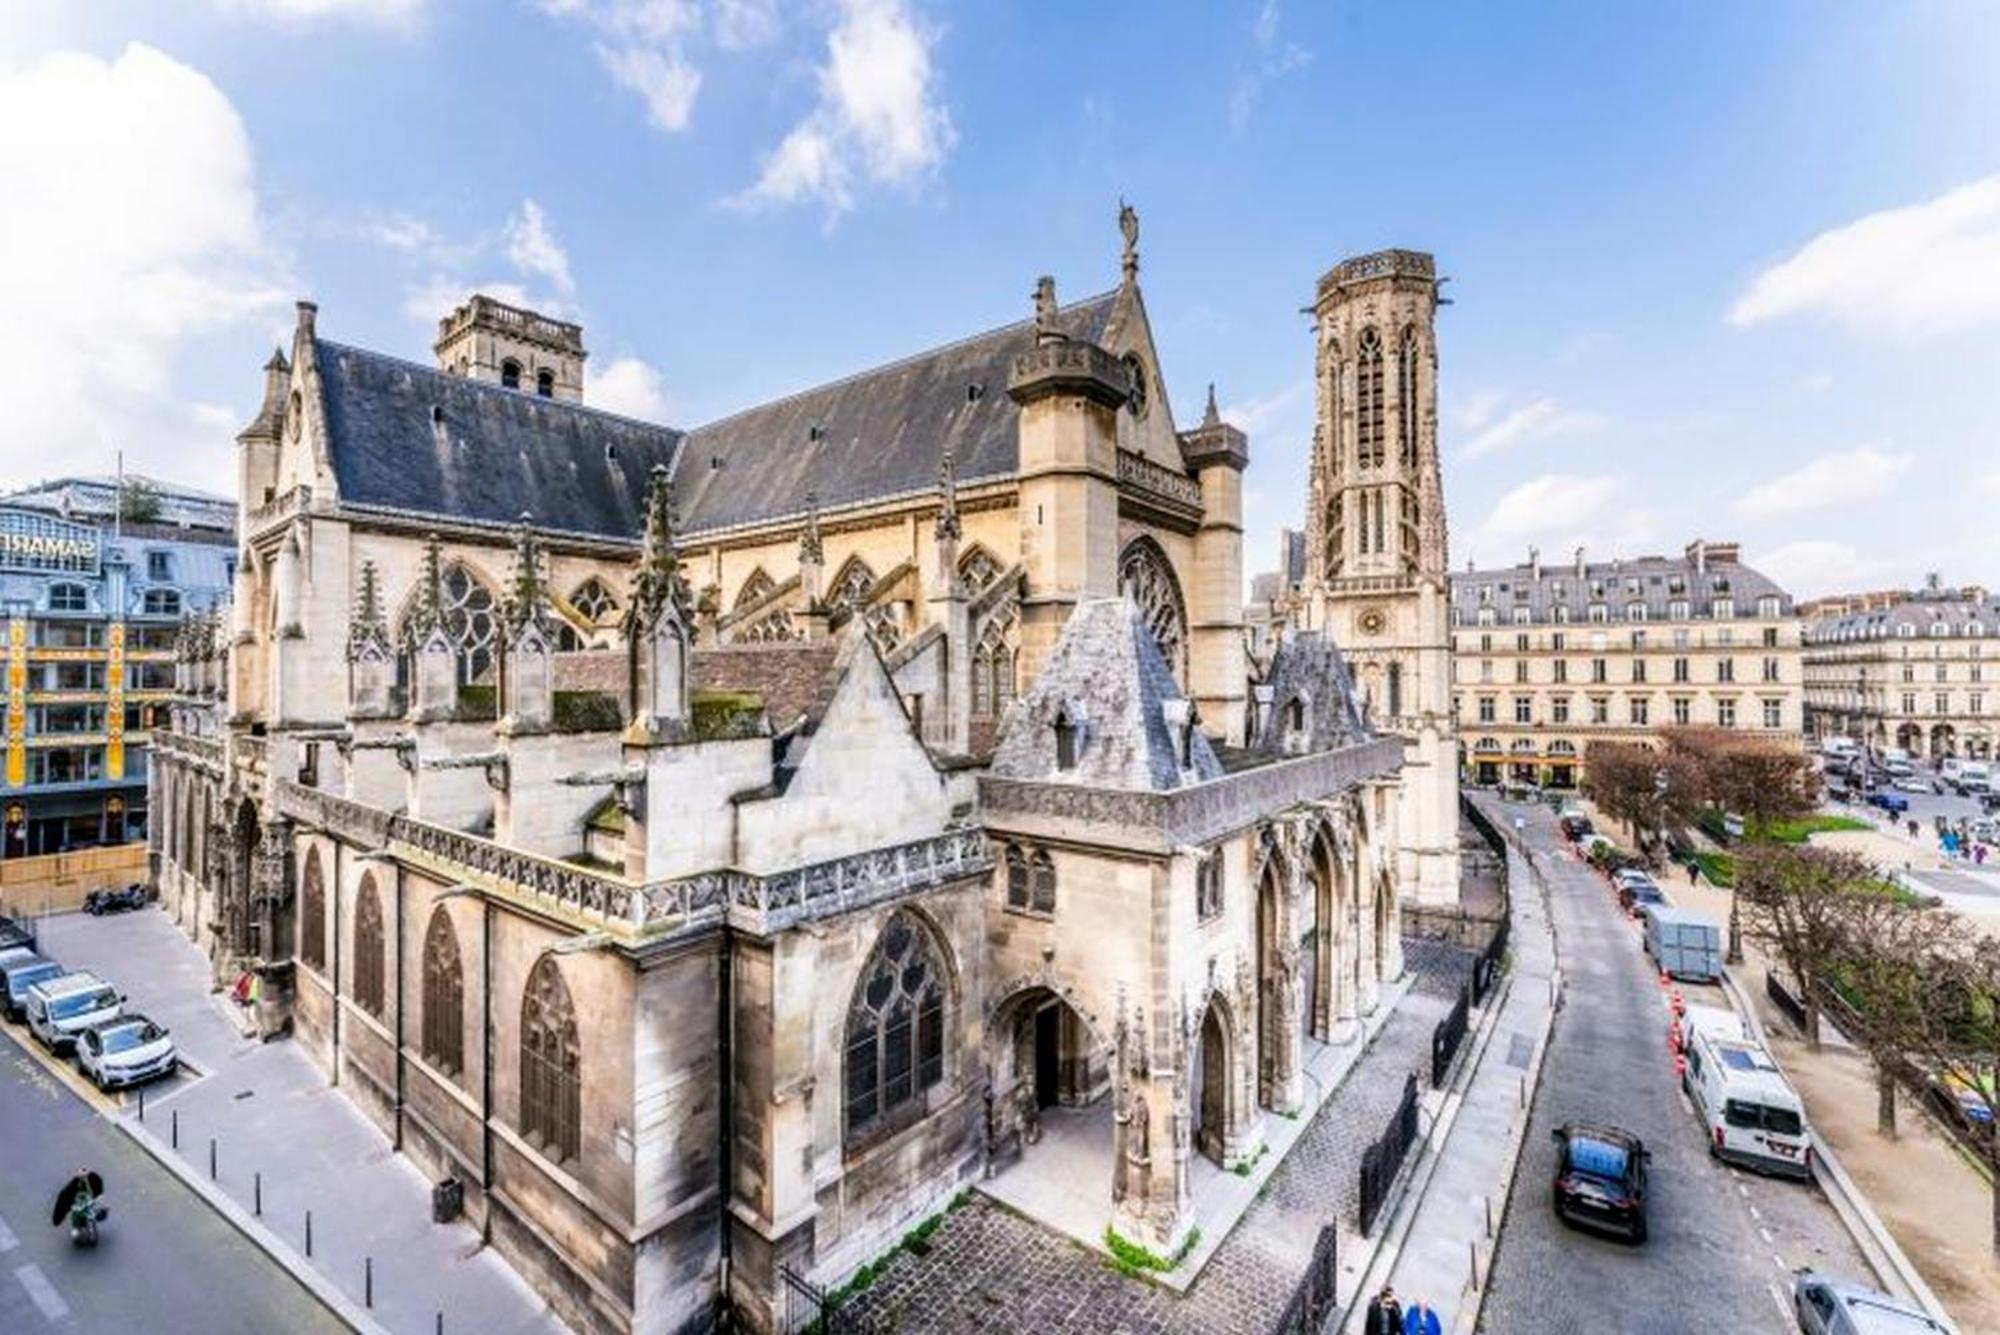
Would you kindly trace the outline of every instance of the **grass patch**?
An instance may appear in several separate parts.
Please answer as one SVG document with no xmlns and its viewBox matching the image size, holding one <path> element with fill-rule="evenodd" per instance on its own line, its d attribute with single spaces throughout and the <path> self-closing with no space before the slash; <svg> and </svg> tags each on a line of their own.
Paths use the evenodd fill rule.
<svg viewBox="0 0 2000 1335">
<path fill-rule="evenodd" d="M 1252 1173 L 1256 1164 L 1269 1152 L 1269 1145 L 1260 1145 L 1256 1154 L 1249 1160 L 1242 1161 L 1235 1165 L 1230 1171 L 1239 1177 L 1248 1178 Z M 1280 1113 L 1282 1115 L 1296 1119 L 1296 1114 Z"/>
<path fill-rule="evenodd" d="M 1771 840 L 1788 844 L 1803 844 L 1812 834 L 1846 831 L 1862 831 L 1874 828 L 1869 822 L 1855 817 L 1840 815 L 1821 815 L 1798 820 L 1773 823 L 1765 833 Z"/>
<path fill-rule="evenodd" d="M 1730 854 L 1715 852 L 1695 852 L 1691 859 L 1700 867 L 1703 877 L 1719 888 L 1731 888 L 1735 882 L 1735 860 Z"/>
<path fill-rule="evenodd" d="M 943 1225 L 947 1214 L 960 1208 L 970 1200 L 970 1191 L 966 1190 L 959 1193 L 939 1212 L 920 1221 L 883 1255 L 863 1265 L 842 1285 L 828 1293 L 825 1300 L 825 1309 L 830 1312 L 871 1287 L 886 1271 L 897 1255 L 906 1251 L 916 1256 L 926 1255 L 931 1249 L 930 1239 Z"/>
<path fill-rule="evenodd" d="M 1201 1235 L 1198 1227 L 1191 1229 L 1187 1237 L 1171 1258 L 1165 1258 L 1140 1244 L 1132 1242 L 1118 1234 L 1113 1226 L 1107 1225 L 1104 1236 L 1112 1267 L 1128 1277 L 1136 1277 L 1146 1271 L 1164 1272 L 1176 1268 L 1199 1241 Z"/>
</svg>

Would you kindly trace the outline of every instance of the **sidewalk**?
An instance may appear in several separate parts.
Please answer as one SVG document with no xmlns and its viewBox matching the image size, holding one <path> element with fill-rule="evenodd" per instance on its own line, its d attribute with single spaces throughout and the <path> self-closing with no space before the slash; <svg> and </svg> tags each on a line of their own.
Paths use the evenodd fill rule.
<svg viewBox="0 0 2000 1335">
<path fill-rule="evenodd" d="M 186 1059 L 203 1074 L 148 1091 L 143 1129 L 131 1098 L 122 1124 L 152 1151 L 169 1157 L 177 1112 L 180 1169 L 207 1184 L 210 1139 L 216 1144 L 216 1186 L 234 1207 L 233 1222 L 285 1265 L 304 1265 L 306 1211 L 312 1212 L 312 1269 L 360 1308 L 364 1304 L 365 1264 L 373 1262 L 373 1322 L 395 1335 L 433 1335 L 441 1312 L 445 1332 L 549 1335 L 566 1330 L 522 1280 L 466 1224 L 432 1224 L 428 1182 L 289 1042 L 257 1043 L 238 1034 L 224 1001 L 207 990 L 207 966 L 200 953 L 158 909 L 100 919 L 68 914 L 41 921 L 43 948 L 73 968 L 88 968 L 128 992 L 129 1004 L 170 1028 Z M 262 1217 L 255 1220 L 256 1173 L 262 1173 Z"/>
<path fill-rule="evenodd" d="M 1420 1190 L 1414 1216 L 1397 1224 L 1407 1228 L 1394 1259 L 1389 1281 L 1403 1299 L 1421 1298 L 1435 1307 L 1446 1332 L 1470 1332 L 1477 1320 L 1485 1279 L 1506 1207 L 1554 1014 L 1558 966 L 1542 876 L 1517 849 L 1509 847 L 1508 874 L 1511 891 L 1510 970 L 1499 1015 L 1453 1110 L 1449 1131 L 1431 1155 L 1431 1174 Z M 1380 1286 L 1379 1274 L 1370 1274 L 1371 1290 Z M 1359 1331 L 1362 1314 L 1357 1312 L 1350 1328 Z M 1471 1270 L 1477 1265 L 1479 1287 L 1475 1289 Z"/>
</svg>

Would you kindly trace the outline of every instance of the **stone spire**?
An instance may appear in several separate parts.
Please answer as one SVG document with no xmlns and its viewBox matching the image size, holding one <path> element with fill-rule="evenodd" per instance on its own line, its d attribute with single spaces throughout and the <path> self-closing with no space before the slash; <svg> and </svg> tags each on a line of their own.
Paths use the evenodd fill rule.
<svg viewBox="0 0 2000 1335">
<path fill-rule="evenodd" d="M 381 598 L 378 569 L 374 560 L 365 560 L 361 566 L 359 587 L 350 621 L 347 655 L 350 661 L 358 659 L 372 648 L 386 657 L 389 651 L 389 638 Z"/>
<path fill-rule="evenodd" d="M 437 533 L 433 532 L 426 535 L 417 593 L 417 600 L 408 624 L 408 634 L 413 643 L 420 644 L 431 632 L 442 625 L 444 600 L 441 539 Z"/>
<path fill-rule="evenodd" d="M 625 624 L 628 637 L 649 633 L 670 607 L 685 617 L 686 596 L 673 534 L 675 520 L 673 490 L 667 466 L 657 463 L 651 471 L 645 502 L 646 517 L 639 565 L 634 581 L 632 607 Z"/>
<path fill-rule="evenodd" d="M 503 619 L 511 637 L 532 625 L 546 636 L 549 632 L 547 609 L 547 585 L 541 545 L 533 527 L 531 513 L 523 511 L 515 525 L 508 593 L 503 606 Z"/>
<path fill-rule="evenodd" d="M 1033 294 L 1034 310 L 1034 331 L 1038 343 L 1057 340 L 1063 337 L 1057 325 L 1058 306 L 1054 276 L 1044 274 L 1039 277 Z"/>
<path fill-rule="evenodd" d="M 958 541 L 963 534 L 957 501 L 954 459 L 950 450 L 946 450 L 942 457 L 939 472 L 940 506 L 935 528 L 935 536 L 941 540 Z"/>
<path fill-rule="evenodd" d="M 1207 427 L 1213 427 L 1221 423 L 1214 382 L 1209 382 L 1202 426 Z"/>
<path fill-rule="evenodd" d="M 824 559 L 823 546 L 819 523 L 817 491 L 809 491 L 807 495 L 807 515 L 800 541 L 800 559 L 802 564 L 822 565 Z"/>
<path fill-rule="evenodd" d="M 1139 270 L 1139 220 L 1136 210 L 1121 197 L 1118 218 L 1122 239 L 1121 267 L 1124 281 L 1129 284 L 1136 282 Z"/>
</svg>

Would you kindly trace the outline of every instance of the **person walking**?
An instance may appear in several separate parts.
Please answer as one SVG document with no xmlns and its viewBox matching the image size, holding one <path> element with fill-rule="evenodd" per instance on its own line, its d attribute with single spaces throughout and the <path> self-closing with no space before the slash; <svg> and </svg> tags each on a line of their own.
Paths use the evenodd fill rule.
<svg viewBox="0 0 2000 1335">
<path fill-rule="evenodd" d="M 1364 1327 L 1364 1335 L 1403 1335 L 1404 1329 L 1402 1311 L 1391 1286 L 1386 1284 L 1370 1305 Z"/>
<path fill-rule="evenodd" d="M 1416 1300 L 1404 1309 L 1402 1335 L 1442 1335 L 1442 1322 L 1436 1310 L 1421 1300 Z"/>
<path fill-rule="evenodd" d="M 1691 855 L 1688 860 L 1687 867 L 1690 885 L 1697 886 L 1700 882 L 1701 870 L 1699 862 Z"/>
</svg>

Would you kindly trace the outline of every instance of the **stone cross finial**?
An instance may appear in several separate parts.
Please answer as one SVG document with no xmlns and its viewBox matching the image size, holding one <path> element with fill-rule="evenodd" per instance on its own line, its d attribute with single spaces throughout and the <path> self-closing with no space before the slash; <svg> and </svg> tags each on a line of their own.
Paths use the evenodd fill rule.
<svg viewBox="0 0 2000 1335">
<path fill-rule="evenodd" d="M 1203 426 L 1212 426 L 1219 425 L 1221 421 L 1215 392 L 1214 382 L 1209 382 L 1203 421 Z"/>
<path fill-rule="evenodd" d="M 650 631 L 669 606 L 681 608 L 684 596 L 673 532 L 675 520 L 672 481 L 666 466 L 658 463 L 651 470 L 645 503 L 646 517 L 640 561 L 634 582 L 633 604 L 627 620 L 627 633 Z"/>
<path fill-rule="evenodd" d="M 961 537 L 961 523 L 957 502 L 954 461 L 951 451 L 947 450 L 942 455 L 939 472 L 940 506 L 934 533 L 938 539 L 956 541 Z"/>
<path fill-rule="evenodd" d="M 1054 277 L 1045 274 L 1039 277 L 1033 296 L 1034 304 L 1034 328 L 1038 338 L 1055 336 L 1059 332 L 1056 326 L 1057 302 Z"/>
<path fill-rule="evenodd" d="M 1136 210 L 1121 197 L 1118 221 L 1123 240 L 1121 260 L 1124 279 L 1128 282 L 1135 281 L 1139 268 L 1139 255 L 1137 247 L 1139 235 L 1139 220 Z"/>
<path fill-rule="evenodd" d="M 531 623 L 546 632 L 546 610 L 547 594 L 542 550 L 529 513 L 523 510 L 515 526 L 508 596 L 502 609 L 504 622 L 510 633 L 517 634 Z"/>
<path fill-rule="evenodd" d="M 807 511 L 805 525 L 800 538 L 800 564 L 819 564 L 823 562 L 823 545 L 820 530 L 817 491 L 809 491 L 807 495 Z"/>
</svg>

